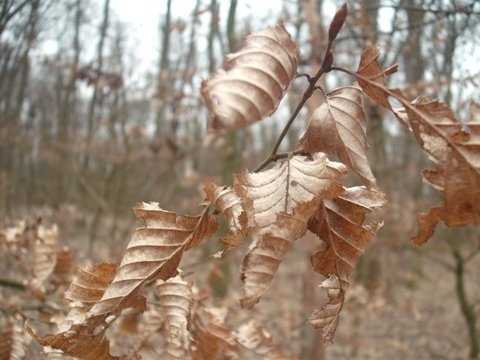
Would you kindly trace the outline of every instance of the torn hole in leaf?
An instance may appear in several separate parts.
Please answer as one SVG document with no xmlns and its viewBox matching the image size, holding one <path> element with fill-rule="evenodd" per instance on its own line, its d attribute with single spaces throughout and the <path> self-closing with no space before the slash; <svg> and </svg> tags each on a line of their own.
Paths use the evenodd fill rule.
<svg viewBox="0 0 480 360">
<path fill-rule="evenodd" d="M 99 325 L 97 326 L 96 326 L 93 332 L 94 337 L 95 336 L 103 332 L 104 332 L 105 329 L 103 325 Z"/>
<path fill-rule="evenodd" d="M 402 108 L 403 106 L 403 104 L 395 98 L 390 96 L 389 98 L 388 96 L 388 101 L 391 107 L 394 108 Z"/>
<path fill-rule="evenodd" d="M 319 237 L 319 236 L 308 229 L 307 229 L 305 233 L 301 239 L 312 243 L 315 245 L 315 249 L 317 249 L 317 251 L 324 251 L 327 247 L 328 246 L 327 242 Z"/>
</svg>

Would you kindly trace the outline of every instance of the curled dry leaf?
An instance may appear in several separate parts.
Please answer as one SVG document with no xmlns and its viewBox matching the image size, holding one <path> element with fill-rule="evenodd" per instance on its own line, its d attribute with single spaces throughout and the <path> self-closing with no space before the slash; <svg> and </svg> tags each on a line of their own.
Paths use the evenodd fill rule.
<svg viewBox="0 0 480 360">
<path fill-rule="evenodd" d="M 70 285 L 72 273 L 73 263 L 73 257 L 72 252 L 67 246 L 57 252 L 55 267 L 52 274 L 51 281 L 57 290 L 60 288 L 61 290 Z"/>
<path fill-rule="evenodd" d="M 329 302 L 323 308 L 314 312 L 309 320 L 313 327 L 323 330 L 323 342 L 330 342 L 333 337 L 339 320 L 338 316 L 343 306 L 345 292 L 348 286 L 348 278 L 354 267 L 355 262 L 363 252 L 366 245 L 375 234 L 381 224 L 374 223 L 363 225 L 367 214 L 385 204 L 384 194 L 372 189 L 368 189 L 364 187 L 355 187 L 346 189 L 345 193 L 334 199 L 324 200 L 316 213 L 308 223 L 308 229 L 326 243 L 326 247 L 311 257 L 311 262 L 315 271 L 330 279 L 321 285 L 328 290 Z"/>
<path fill-rule="evenodd" d="M 278 268 L 293 242 L 297 239 L 302 236 L 306 228 L 305 214 L 309 212 L 308 205 L 302 208 L 306 211 L 297 212 L 293 215 L 282 213 L 278 214 L 277 219 L 277 223 L 271 226 L 269 232 L 258 237 L 255 245 L 250 248 L 242 263 L 241 274 L 241 279 L 244 284 L 244 289 L 245 295 L 241 300 L 241 306 L 245 308 L 252 308 L 259 301 L 261 296 L 269 289 Z"/>
<path fill-rule="evenodd" d="M 206 102 L 208 109 L 214 114 L 208 126 L 214 130 L 228 129 L 233 130 L 245 127 L 273 113 L 284 95 L 290 83 L 296 74 L 299 57 L 299 49 L 283 25 L 279 24 L 275 27 L 251 34 L 246 39 L 246 44 L 239 52 L 227 55 L 225 63 L 226 71 L 220 70 L 215 73 L 208 79 L 202 82 L 201 93 Z"/>
<path fill-rule="evenodd" d="M 363 183 L 368 187 L 376 187 L 376 182 L 368 161 L 367 156 L 368 145 L 366 134 L 366 124 L 367 120 L 364 112 L 363 103 L 363 98 L 361 90 L 358 86 L 350 86 L 337 89 L 329 94 L 324 102 L 313 114 L 310 120 L 305 134 L 301 137 L 299 147 L 309 153 L 319 152 L 321 151 L 336 157 L 341 161 L 351 167 L 360 177 Z"/>
<path fill-rule="evenodd" d="M 417 220 L 419 228 L 418 234 L 412 237 L 412 241 L 417 244 L 421 244 L 427 241 L 433 234 L 435 226 L 440 220 L 450 227 L 454 227 L 480 223 L 480 165 L 478 160 L 480 151 L 480 131 L 478 122 L 460 123 L 448 106 L 440 102 L 423 98 L 416 99 L 412 102 L 407 101 L 399 90 L 386 88 L 383 79 L 384 75 L 391 73 L 394 69 L 381 70 L 377 60 L 378 56 L 378 49 L 374 47 L 368 47 L 362 55 L 362 59 L 357 74 L 359 83 L 362 88 L 374 101 L 393 112 L 401 123 L 412 130 L 417 140 L 429 155 L 436 166 L 434 170 L 424 172 L 424 180 L 431 185 L 442 192 L 445 198 L 445 202 L 439 206 L 433 208 L 427 213 L 419 214 Z M 387 100 L 391 95 L 404 106 L 393 110 Z"/>
<path fill-rule="evenodd" d="M 25 234 L 28 228 L 26 222 L 24 220 L 17 222 L 17 225 L 5 228 L 0 230 L 0 251 L 10 253 L 13 257 L 19 258 L 22 251 L 24 251 L 27 246 L 27 239 L 25 238 Z"/>
<path fill-rule="evenodd" d="M 165 353 L 167 346 L 167 341 L 170 339 L 166 337 L 164 332 L 166 324 L 166 317 L 159 301 L 149 301 L 147 308 L 142 314 L 137 314 L 134 325 L 135 331 L 130 338 L 133 339 L 132 344 L 132 349 L 146 358 L 150 358 L 149 355 L 154 353 L 156 357 L 162 357 Z"/>
<path fill-rule="evenodd" d="M 247 218 L 243 208 L 242 201 L 235 191 L 235 190 L 229 187 L 221 187 L 213 183 L 207 183 L 204 187 L 204 189 L 207 199 L 214 204 L 216 210 L 224 214 L 225 217 L 229 224 L 229 233 L 219 240 L 230 247 L 234 247 L 242 243 L 246 234 L 247 222 Z"/>
<path fill-rule="evenodd" d="M 193 360 L 226 359 L 238 359 L 238 347 L 231 331 L 226 325 L 225 321 L 227 314 L 227 310 L 223 308 L 207 308 L 195 316 L 193 323 L 193 332 L 195 336 L 191 344 L 191 355 Z M 201 318 L 206 316 L 206 320 Z"/>
<path fill-rule="evenodd" d="M 156 333 L 161 329 L 165 322 L 165 314 L 161 311 L 161 306 L 154 303 L 150 303 L 146 311 L 142 315 L 137 325 L 139 338 L 137 349 L 141 349 L 143 347 L 154 347 L 159 354 L 162 351 L 156 343 L 152 343 L 150 337 Z"/>
<path fill-rule="evenodd" d="M 443 193 L 444 203 L 431 209 L 428 213 L 419 214 L 417 220 L 419 228 L 418 234 L 411 239 L 414 243 L 421 244 L 427 241 L 433 234 L 436 225 L 440 220 L 450 227 L 457 227 L 469 224 L 480 224 L 480 123 L 474 122 L 460 123 L 449 107 L 438 101 L 419 97 L 401 110 L 406 113 L 409 124 L 418 142 L 429 155 L 430 160 L 434 162 L 435 166 L 433 170 L 424 171 L 423 176 L 425 181 Z"/>
<path fill-rule="evenodd" d="M 137 228 L 130 241 L 117 271 L 112 281 L 107 287 L 100 298 L 86 314 L 80 314 L 76 317 L 67 318 L 72 325 L 56 334 L 37 337 L 38 341 L 43 345 L 62 350 L 65 354 L 79 357 L 83 359 L 113 359 L 109 352 L 109 342 L 106 337 L 106 331 L 115 318 L 126 308 L 134 308 L 141 311 L 145 311 L 145 299 L 142 294 L 143 286 L 146 281 L 156 279 L 167 279 L 175 275 L 184 251 L 196 245 L 206 237 L 210 236 L 216 231 L 216 220 L 209 215 L 206 207 L 201 216 L 182 216 L 160 209 L 156 203 L 143 203 L 134 208 L 134 213 L 144 221 L 144 226 Z"/>
<path fill-rule="evenodd" d="M 251 173 L 245 172 L 239 175 L 235 175 L 234 186 L 242 200 L 247 214 L 249 228 L 263 234 L 269 232 L 269 227 L 275 223 L 277 215 L 282 212 L 292 214 L 299 204 L 315 201 L 320 202 L 321 199 L 334 198 L 343 192 L 344 188 L 336 179 L 346 173 L 346 167 L 341 163 L 329 161 L 324 153 L 317 153 L 310 156 L 298 155 L 277 162 L 273 168 L 257 173 Z"/>
<path fill-rule="evenodd" d="M 65 294 L 66 299 L 72 302 L 79 302 L 83 304 L 89 309 L 94 304 L 101 299 L 106 289 L 113 279 L 117 269 L 117 264 L 113 263 L 100 263 L 100 264 L 85 266 L 87 267 L 77 269 L 76 273 L 71 283 L 69 288 Z"/>
<path fill-rule="evenodd" d="M 165 281 L 158 280 L 156 287 L 157 292 L 159 296 L 162 310 L 165 316 L 166 323 L 167 339 L 166 353 L 169 358 L 174 359 L 185 359 L 189 343 L 189 333 L 188 331 L 190 319 L 190 314 L 193 296 L 191 286 L 178 275 Z"/>
<path fill-rule="evenodd" d="M 62 351 L 64 355 L 73 356 L 80 359 L 89 360 L 111 360 L 120 359 L 120 357 L 110 355 L 109 350 L 109 342 L 105 335 L 105 326 L 100 323 L 94 323 L 90 322 L 89 324 L 73 324 L 68 331 L 53 335 L 37 336 L 34 332 L 32 328 L 27 326 L 27 331 L 36 338 L 39 343 L 44 346 L 48 346 Z"/>
<path fill-rule="evenodd" d="M 294 357 L 288 357 L 284 355 L 274 340 L 271 334 L 270 334 L 260 325 L 253 320 L 239 327 L 234 336 L 238 343 L 263 359 L 268 360 L 294 360 Z"/>
<path fill-rule="evenodd" d="M 50 228 L 46 228 L 41 225 L 37 225 L 34 230 L 34 234 L 35 236 L 32 260 L 33 276 L 29 283 L 29 288 L 36 293 L 41 294 L 45 293 L 44 283 L 54 271 L 57 257 L 58 237 L 58 229 L 56 225 L 54 225 Z"/>
<path fill-rule="evenodd" d="M 32 339 L 24 330 L 23 323 L 24 325 L 24 321 L 20 315 L 16 315 L 16 316 L 12 318 L 8 328 L 5 332 L 0 333 L 0 359 L 5 359 L 18 360 L 25 359 L 26 354 L 28 346 Z"/>
<path fill-rule="evenodd" d="M 378 191 L 361 187 L 346 188 L 346 192 L 334 199 L 324 200 L 308 224 L 308 229 L 326 243 L 326 247 L 312 256 L 311 261 L 315 271 L 327 277 L 335 273 L 341 281 L 347 281 L 350 274 L 353 270 L 355 262 L 363 252 L 366 245 L 381 225 L 376 223 L 363 225 L 366 215 L 376 208 L 385 205 L 384 195 Z"/>
<path fill-rule="evenodd" d="M 293 241 L 300 237 L 305 230 L 308 220 L 315 212 L 321 200 L 338 196 L 344 190 L 342 185 L 336 180 L 346 169 L 343 164 L 330 162 L 324 153 L 318 153 L 311 157 L 303 156 L 295 156 L 277 163 L 273 168 L 257 173 L 245 173 L 235 176 L 234 185 L 237 192 L 243 201 L 253 242 L 242 264 L 241 276 L 245 290 L 245 297 L 240 301 L 243 307 L 249 308 L 259 301 L 260 297 L 269 287 L 278 267 Z"/>
<path fill-rule="evenodd" d="M 183 216 L 163 210 L 155 203 L 142 203 L 134 208 L 134 213 L 145 222 L 144 226 L 137 228 L 128 245 L 114 279 L 105 292 L 101 300 L 95 304 L 91 311 L 93 315 L 99 315 L 117 313 L 122 310 L 131 299 L 130 295 L 140 288 L 147 280 L 158 279 L 164 280 L 176 275 L 177 269 L 184 252 L 215 233 L 217 225 L 215 219 L 208 214 L 208 208 L 205 208 L 201 216 Z"/>
<path fill-rule="evenodd" d="M 319 286 L 327 290 L 328 302 L 320 309 L 315 310 L 310 316 L 309 321 L 313 328 L 318 329 L 322 332 L 322 343 L 331 343 L 339 323 L 339 315 L 343 307 L 345 300 L 345 292 L 348 284 L 340 285 L 340 281 L 337 275 L 333 274 Z"/>
</svg>

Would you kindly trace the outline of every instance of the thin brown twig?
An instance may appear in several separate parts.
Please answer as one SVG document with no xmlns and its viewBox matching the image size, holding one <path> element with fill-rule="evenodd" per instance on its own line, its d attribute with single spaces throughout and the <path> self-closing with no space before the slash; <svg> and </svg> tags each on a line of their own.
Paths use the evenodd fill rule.
<svg viewBox="0 0 480 360">
<path fill-rule="evenodd" d="M 313 77 L 307 77 L 309 84 L 307 88 L 304 92 L 302 98 L 291 115 L 287 123 L 281 133 L 279 137 L 276 141 L 268 157 L 258 165 L 254 172 L 258 172 L 265 168 L 269 163 L 276 160 L 277 152 L 282 142 L 291 126 L 301 110 L 307 101 L 313 94 L 317 87 L 316 84 L 322 75 L 323 75 L 331 70 L 331 61 L 329 61 L 331 56 L 331 51 L 334 41 L 329 39 L 324 53 L 322 62 L 320 68 L 317 72 Z"/>
</svg>

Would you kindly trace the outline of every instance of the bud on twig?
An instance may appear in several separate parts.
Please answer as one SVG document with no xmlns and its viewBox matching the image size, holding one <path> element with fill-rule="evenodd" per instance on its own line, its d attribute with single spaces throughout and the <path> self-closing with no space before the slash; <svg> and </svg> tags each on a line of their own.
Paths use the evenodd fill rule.
<svg viewBox="0 0 480 360">
<path fill-rule="evenodd" d="M 334 61 L 334 54 L 332 49 L 330 49 L 326 56 L 325 60 L 324 65 L 325 72 L 329 72 Z"/>
<path fill-rule="evenodd" d="M 347 14 L 347 5 L 345 2 L 336 13 L 333 18 L 330 25 L 328 34 L 328 38 L 329 42 L 334 41 L 345 22 Z"/>
</svg>

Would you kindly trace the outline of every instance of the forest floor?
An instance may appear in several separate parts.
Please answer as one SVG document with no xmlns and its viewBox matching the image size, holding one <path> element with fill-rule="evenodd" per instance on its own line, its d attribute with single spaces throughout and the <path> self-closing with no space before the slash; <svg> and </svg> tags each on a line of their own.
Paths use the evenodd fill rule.
<svg viewBox="0 0 480 360">
<path fill-rule="evenodd" d="M 249 244 L 243 244 L 228 255 L 225 260 L 214 260 L 207 257 L 219 248 L 213 238 L 200 247 L 186 254 L 181 267 L 185 272 L 186 280 L 194 282 L 199 289 L 211 295 L 209 304 L 230 308 L 227 324 L 233 330 L 253 318 L 270 333 L 285 354 L 299 356 L 301 360 L 366 359 L 431 359 L 468 360 L 469 346 L 467 329 L 456 297 L 454 273 L 427 255 L 435 252 L 436 260 L 453 263 L 447 248 L 433 238 L 425 251 L 413 251 L 414 245 L 408 243 L 408 237 L 388 241 L 381 234 L 367 249 L 365 256 L 366 261 L 354 270 L 350 286 L 346 293 L 346 301 L 333 343 L 323 349 L 319 345 L 319 334 L 307 324 L 309 315 L 313 309 L 320 307 L 325 295 L 318 287 L 323 278 L 312 272 L 308 257 L 319 247 L 317 243 L 302 239 L 296 242 L 282 263 L 271 287 L 254 309 L 241 311 L 238 300 L 242 297 L 242 286 L 238 274 L 242 258 Z M 128 236 L 113 246 L 106 240 L 108 233 L 101 233 L 95 245 L 94 256 L 86 256 L 88 218 L 79 222 L 79 215 L 72 210 L 62 212 L 60 216 L 45 216 L 45 224 L 59 223 L 61 244 L 67 244 L 74 249 L 76 265 L 102 261 L 119 261 L 128 240 Z M 480 266 L 480 256 L 476 256 L 466 269 L 466 290 L 470 299 L 479 298 L 480 282 L 476 274 Z M 370 273 L 367 286 L 361 285 L 359 273 L 366 266 Z M 226 296 L 214 296 L 217 287 L 225 287 Z M 132 228 L 119 233 L 132 233 L 134 220 L 122 222 Z M 251 360 L 262 359 L 246 352 L 241 358 Z M 225 263 L 229 269 L 228 275 L 224 274 Z M 480 306 L 476 311 L 480 318 Z"/>
<path fill-rule="evenodd" d="M 326 360 L 341 359 L 377 360 L 386 359 L 436 360 L 441 359 L 456 360 L 469 359 L 469 340 L 465 320 L 461 313 L 455 289 L 455 279 L 453 271 L 428 258 L 423 252 L 412 251 L 413 245 L 407 241 L 400 249 L 388 249 L 389 245 L 379 246 L 380 240 L 368 251 L 367 257 L 372 258 L 374 252 L 383 258 L 377 270 L 375 286 L 370 291 L 361 285 L 353 272 L 350 287 L 346 293 L 346 302 L 340 317 L 340 322 L 333 343 L 322 350 L 315 343 L 317 334 L 306 322 L 312 306 L 318 308 L 318 303 L 312 305 L 312 299 L 319 302 L 319 297 L 310 293 L 322 291 L 315 286 L 322 280 L 299 263 L 306 254 L 295 250 L 287 256 L 285 267 L 280 269 L 271 289 L 257 306 L 259 322 L 263 318 L 266 328 L 274 333 L 277 341 L 286 354 L 302 354 L 301 359 L 309 360 L 318 359 Z M 480 281 L 476 273 L 480 266 L 480 255 L 466 266 L 466 288 L 470 301 L 480 298 Z M 436 254 L 436 259 L 453 264 L 449 251 L 436 244 L 428 244 Z M 480 307 L 477 307 L 477 316 L 480 316 Z M 310 287 L 310 291 L 305 291 L 305 285 Z"/>
</svg>

